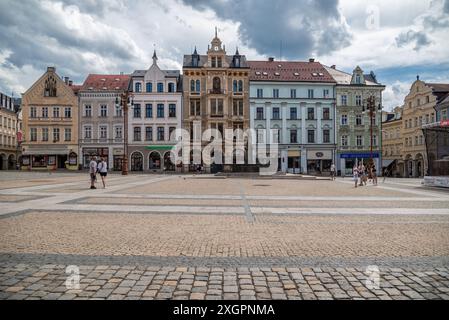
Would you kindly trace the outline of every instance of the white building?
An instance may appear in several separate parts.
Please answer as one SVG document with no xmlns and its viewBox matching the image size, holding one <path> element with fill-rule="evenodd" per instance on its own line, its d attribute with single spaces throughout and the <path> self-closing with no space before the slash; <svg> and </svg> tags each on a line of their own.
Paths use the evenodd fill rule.
<svg viewBox="0 0 449 320">
<path fill-rule="evenodd" d="M 278 62 L 271 58 L 267 61 L 249 61 L 250 69 L 250 127 L 256 130 L 258 143 L 279 143 L 279 151 L 278 170 L 284 172 L 318 174 L 329 174 L 331 166 L 335 159 L 335 81 L 321 64 L 312 59 L 308 62 Z M 267 136 L 266 129 L 275 129 L 274 133 Z"/>
<path fill-rule="evenodd" d="M 144 171 L 148 172 L 177 171 L 170 158 L 170 152 L 175 144 L 174 131 L 181 127 L 182 113 L 182 92 L 180 70 L 161 70 L 157 63 L 158 59 L 154 51 L 152 66 L 147 70 L 137 70 L 131 76 L 130 87 L 133 97 L 133 104 L 128 117 L 128 154 L 131 171 Z"/>
</svg>

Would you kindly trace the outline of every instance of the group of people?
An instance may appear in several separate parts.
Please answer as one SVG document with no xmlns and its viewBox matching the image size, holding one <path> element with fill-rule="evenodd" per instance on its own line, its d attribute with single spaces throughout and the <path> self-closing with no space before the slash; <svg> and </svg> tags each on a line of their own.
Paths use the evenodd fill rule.
<svg viewBox="0 0 449 320">
<path fill-rule="evenodd" d="M 359 186 L 366 186 L 368 182 L 368 180 L 372 180 L 372 182 L 376 187 L 377 183 L 377 175 L 376 168 L 374 164 L 369 164 L 366 168 L 363 163 L 359 163 L 359 165 L 355 164 L 353 168 L 353 178 L 355 185 L 355 189 Z"/>
<path fill-rule="evenodd" d="M 106 188 L 106 180 L 108 169 L 107 163 L 103 157 L 98 161 L 96 156 L 92 156 L 89 166 L 89 170 L 91 185 L 90 189 L 96 189 L 95 184 L 97 180 L 97 174 L 99 174 L 100 175 L 102 180 L 103 188 Z"/>
</svg>

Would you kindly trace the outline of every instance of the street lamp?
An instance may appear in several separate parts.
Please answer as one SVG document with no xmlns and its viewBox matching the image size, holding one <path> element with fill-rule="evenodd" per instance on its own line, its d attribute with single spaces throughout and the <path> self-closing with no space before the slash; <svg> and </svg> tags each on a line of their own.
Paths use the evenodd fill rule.
<svg viewBox="0 0 449 320">
<path fill-rule="evenodd" d="M 128 111 L 129 105 L 133 106 L 134 104 L 132 97 L 132 96 L 129 91 L 124 91 L 126 92 L 121 93 L 119 97 L 118 95 L 115 102 L 117 106 L 121 105 L 122 106 L 124 122 L 124 143 L 122 169 L 122 175 L 128 175 Z M 119 99 L 120 96 L 120 101 Z"/>
<path fill-rule="evenodd" d="M 363 112 L 369 111 L 370 125 L 370 164 L 371 166 L 374 162 L 373 155 L 373 118 L 374 120 L 378 109 L 379 110 L 382 110 L 382 106 L 379 104 L 376 109 L 375 97 L 374 96 L 370 96 L 363 105 Z"/>
</svg>

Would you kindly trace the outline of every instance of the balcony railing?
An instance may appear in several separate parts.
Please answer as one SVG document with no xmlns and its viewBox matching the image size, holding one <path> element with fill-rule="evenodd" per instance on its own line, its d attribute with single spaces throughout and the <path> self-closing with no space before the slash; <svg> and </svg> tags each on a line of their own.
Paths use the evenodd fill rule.
<svg viewBox="0 0 449 320">
<path fill-rule="evenodd" d="M 211 89 L 207 92 L 209 92 L 209 94 L 226 94 L 226 90 L 222 89 Z"/>
</svg>

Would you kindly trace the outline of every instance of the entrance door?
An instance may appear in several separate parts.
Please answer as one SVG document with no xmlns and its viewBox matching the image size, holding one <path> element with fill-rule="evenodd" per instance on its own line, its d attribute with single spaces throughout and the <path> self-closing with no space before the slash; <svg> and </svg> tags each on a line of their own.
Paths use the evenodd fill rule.
<svg viewBox="0 0 449 320">
<path fill-rule="evenodd" d="M 66 168 L 65 163 L 66 162 L 68 158 L 67 159 L 67 155 L 58 155 L 57 158 L 58 163 L 58 167 L 59 169 L 63 169 Z"/>
</svg>

